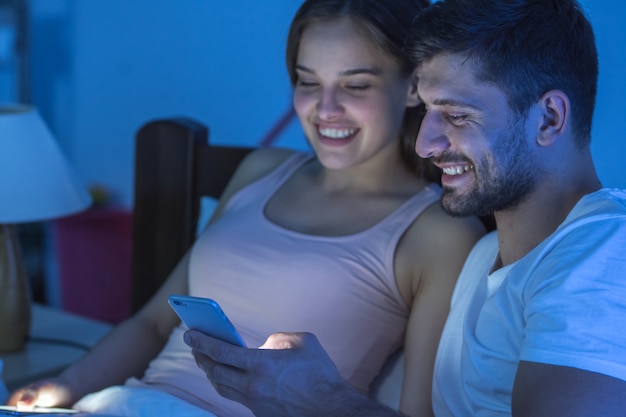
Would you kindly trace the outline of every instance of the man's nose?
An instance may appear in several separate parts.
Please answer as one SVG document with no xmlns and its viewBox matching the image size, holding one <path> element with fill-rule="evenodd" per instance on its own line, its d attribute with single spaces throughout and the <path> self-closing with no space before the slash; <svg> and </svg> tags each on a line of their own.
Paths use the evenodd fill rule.
<svg viewBox="0 0 626 417">
<path fill-rule="evenodd" d="M 429 158 L 441 153 L 444 150 L 448 148 L 450 144 L 446 134 L 444 122 L 439 114 L 426 111 L 422 121 L 418 132 L 415 146 L 415 150 L 418 155 L 423 158 Z"/>
</svg>

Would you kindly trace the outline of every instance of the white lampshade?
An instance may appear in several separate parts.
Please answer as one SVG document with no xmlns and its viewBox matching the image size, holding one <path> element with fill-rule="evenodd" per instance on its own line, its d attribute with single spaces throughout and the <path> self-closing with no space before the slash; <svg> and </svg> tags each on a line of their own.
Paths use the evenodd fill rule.
<svg viewBox="0 0 626 417">
<path fill-rule="evenodd" d="M 77 178 L 76 174 L 65 158 L 58 144 L 34 107 L 20 104 L 0 104 L 0 223 L 16 223 L 38 221 L 64 216 L 84 210 L 91 204 L 91 198 L 86 188 Z"/>
</svg>

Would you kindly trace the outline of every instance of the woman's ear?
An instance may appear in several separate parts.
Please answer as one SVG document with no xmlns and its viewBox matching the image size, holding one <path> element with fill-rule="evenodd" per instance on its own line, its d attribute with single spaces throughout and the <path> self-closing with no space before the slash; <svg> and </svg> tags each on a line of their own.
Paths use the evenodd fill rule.
<svg viewBox="0 0 626 417">
<path fill-rule="evenodd" d="M 560 137 L 564 134 L 569 123 L 571 109 L 569 99 L 563 91 L 557 90 L 551 90 L 542 95 L 538 103 L 539 111 L 538 132 L 537 139 L 538 145 L 548 146 L 555 142 Z"/>
<path fill-rule="evenodd" d="M 408 89 L 407 94 L 406 107 L 414 107 L 420 104 L 420 100 L 418 95 L 417 84 L 418 80 L 416 71 L 414 71 L 410 77 Z"/>
</svg>

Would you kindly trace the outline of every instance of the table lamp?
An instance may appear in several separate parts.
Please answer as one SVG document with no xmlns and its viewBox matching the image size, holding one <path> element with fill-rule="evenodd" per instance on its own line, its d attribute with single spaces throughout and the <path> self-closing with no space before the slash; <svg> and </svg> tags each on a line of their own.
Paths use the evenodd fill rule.
<svg viewBox="0 0 626 417">
<path fill-rule="evenodd" d="M 23 266 L 15 223 L 40 221 L 71 214 L 86 209 L 91 203 L 91 198 L 85 186 L 80 183 L 62 153 L 58 144 L 34 107 L 20 104 L 0 104 L 0 353 L 15 352 L 23 349 L 30 329 L 30 286 Z"/>
</svg>

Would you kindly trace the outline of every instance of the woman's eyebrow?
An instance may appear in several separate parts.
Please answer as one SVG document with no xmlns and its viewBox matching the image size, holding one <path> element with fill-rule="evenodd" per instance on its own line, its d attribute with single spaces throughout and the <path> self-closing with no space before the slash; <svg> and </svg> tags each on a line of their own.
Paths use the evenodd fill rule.
<svg viewBox="0 0 626 417">
<path fill-rule="evenodd" d="M 341 72 L 341 75 L 350 75 L 361 74 L 380 75 L 382 72 L 382 70 L 378 68 L 372 67 L 374 68 L 360 68 L 352 69 Z"/>
<path fill-rule="evenodd" d="M 305 66 L 298 64 L 296 64 L 295 69 L 301 71 L 313 74 L 316 72 Z"/>
<path fill-rule="evenodd" d="M 342 76 L 348 76 L 352 75 L 361 74 L 380 75 L 383 71 L 381 69 L 374 67 L 368 67 L 364 68 L 358 68 L 341 71 L 340 74 Z M 315 71 L 301 64 L 297 64 L 295 68 L 300 71 L 312 74 L 315 74 Z"/>
</svg>

